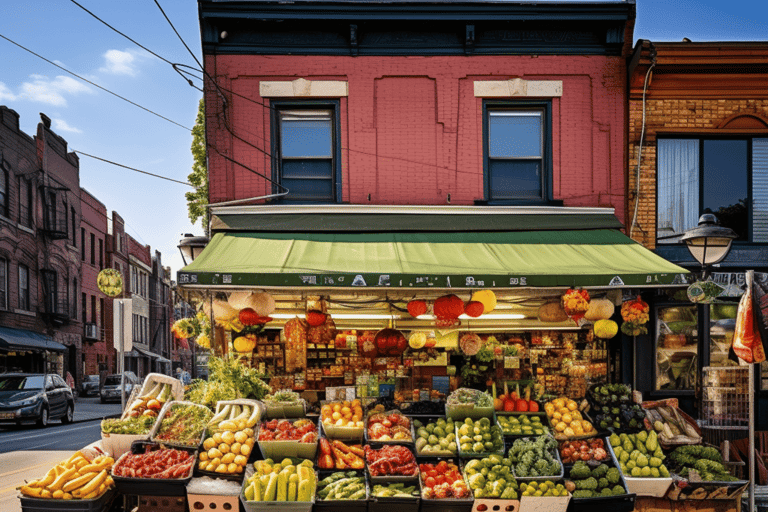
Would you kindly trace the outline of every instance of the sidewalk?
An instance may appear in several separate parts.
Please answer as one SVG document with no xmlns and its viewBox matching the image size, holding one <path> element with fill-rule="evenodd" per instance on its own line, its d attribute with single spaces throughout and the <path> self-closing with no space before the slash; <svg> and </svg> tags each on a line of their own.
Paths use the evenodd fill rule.
<svg viewBox="0 0 768 512">
<path fill-rule="evenodd" d="M 88 398 L 78 397 L 75 401 L 74 422 L 80 422 L 113 417 L 119 417 L 122 411 L 120 403 L 111 403 L 101 404 L 99 398 Z"/>
</svg>

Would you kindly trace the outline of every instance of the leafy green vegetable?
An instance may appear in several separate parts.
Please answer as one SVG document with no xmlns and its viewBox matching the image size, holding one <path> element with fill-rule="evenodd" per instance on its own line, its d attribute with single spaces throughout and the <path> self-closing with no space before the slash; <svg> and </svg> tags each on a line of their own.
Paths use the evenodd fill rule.
<svg viewBox="0 0 768 512">
<path fill-rule="evenodd" d="M 262 380 L 263 374 L 239 362 L 235 356 L 231 355 L 224 357 L 210 356 L 208 364 L 209 370 L 209 377 L 207 381 L 197 379 L 192 382 L 186 394 L 187 400 L 214 408 L 217 401 L 245 398 L 260 400 L 270 392 L 268 384 Z"/>
<path fill-rule="evenodd" d="M 102 432 L 112 434 L 117 434 L 140 435 L 149 433 L 156 419 L 154 416 L 140 416 L 128 418 L 124 420 L 114 418 L 102 420 L 101 426 Z"/>
</svg>

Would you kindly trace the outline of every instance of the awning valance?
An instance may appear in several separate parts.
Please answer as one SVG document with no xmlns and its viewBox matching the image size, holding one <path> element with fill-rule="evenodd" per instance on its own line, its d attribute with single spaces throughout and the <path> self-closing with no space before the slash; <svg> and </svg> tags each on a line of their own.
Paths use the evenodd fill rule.
<svg viewBox="0 0 768 512">
<path fill-rule="evenodd" d="M 28 330 L 5 327 L 0 327 L 0 350 L 9 351 L 43 351 L 66 352 L 66 346 L 53 340 L 50 336 Z"/>
<path fill-rule="evenodd" d="M 162 363 L 170 363 L 171 361 L 158 354 L 152 352 L 135 346 L 135 350 L 139 352 L 138 353 L 156 360 L 157 362 Z"/>
<path fill-rule="evenodd" d="M 663 259 L 615 229 L 525 230 L 521 231 L 425 232 L 372 232 L 354 233 L 229 231 L 216 233 L 200 256 L 178 272 L 178 283 L 185 287 L 259 288 L 286 287 L 313 288 L 481 288 L 571 287 L 653 287 L 685 284 L 686 270 Z"/>
</svg>

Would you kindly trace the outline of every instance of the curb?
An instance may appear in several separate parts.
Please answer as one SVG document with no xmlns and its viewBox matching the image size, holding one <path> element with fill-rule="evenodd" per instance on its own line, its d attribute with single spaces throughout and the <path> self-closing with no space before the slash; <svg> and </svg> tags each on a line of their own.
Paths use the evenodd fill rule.
<svg viewBox="0 0 768 512">
<path fill-rule="evenodd" d="M 119 413 L 115 413 L 117 414 L 111 414 L 107 415 L 90 417 L 81 419 L 74 419 L 72 423 L 81 423 L 90 421 L 99 420 L 110 418 L 118 418 L 122 415 Z"/>
</svg>

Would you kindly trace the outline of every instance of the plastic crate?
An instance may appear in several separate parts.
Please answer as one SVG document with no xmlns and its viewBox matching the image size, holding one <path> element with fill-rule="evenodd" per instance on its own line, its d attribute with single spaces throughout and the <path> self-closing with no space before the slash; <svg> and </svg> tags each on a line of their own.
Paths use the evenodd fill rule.
<svg viewBox="0 0 768 512">
<path fill-rule="evenodd" d="M 113 480 L 118 491 L 122 494 L 130 495 L 170 497 L 181 496 L 186 496 L 186 486 L 192 477 L 194 468 L 197 462 L 197 451 L 193 449 L 186 449 L 192 456 L 194 461 L 186 477 L 175 479 L 141 478 L 133 478 L 113 475 Z M 130 453 L 138 454 L 144 450 L 146 445 L 159 445 L 156 443 L 141 441 L 137 441 L 132 444 Z M 128 457 L 128 452 L 115 462 L 115 466 L 119 465 L 124 457 Z"/>
<path fill-rule="evenodd" d="M 409 422 L 409 431 L 410 439 L 398 439 L 382 440 L 378 439 L 374 440 L 369 438 L 368 431 L 370 426 L 369 423 L 372 414 L 368 414 L 365 419 L 364 440 L 364 444 L 397 444 L 414 445 L 416 436 L 415 435 L 412 419 L 403 414 L 398 411 L 390 411 L 392 410 L 374 414 L 381 414 L 388 415 L 392 413 L 395 413 L 406 418 Z"/>
<path fill-rule="evenodd" d="M 187 501 L 185 497 L 181 496 L 168 496 L 162 495 L 156 496 L 154 495 L 148 496 L 139 496 L 138 503 L 138 512 L 186 512 L 186 505 Z"/>
<path fill-rule="evenodd" d="M 446 417 L 449 417 L 455 420 L 463 420 L 467 418 L 478 419 L 485 417 L 493 419 L 495 411 L 493 406 L 487 407 L 477 407 L 473 405 L 446 405 Z"/>
<path fill-rule="evenodd" d="M 200 511 L 207 512 L 214 511 L 218 512 L 223 511 L 230 511 L 239 512 L 239 495 L 216 495 L 194 494 L 187 494 L 187 501 L 190 512 L 195 512 Z"/>
<path fill-rule="evenodd" d="M 318 431 L 317 439 L 312 443 L 302 443 L 298 441 L 260 441 L 259 439 L 263 423 L 259 425 L 255 435 L 259 449 L 264 458 L 270 458 L 278 461 L 288 457 L 315 460 L 319 442 L 320 432 Z"/>
<path fill-rule="evenodd" d="M 665 496 L 673 481 L 672 477 L 666 478 L 660 477 L 656 478 L 652 477 L 630 477 L 622 473 L 626 488 L 630 494 L 635 494 L 638 496 L 643 496 L 660 498 Z M 616 467 L 620 467 L 612 445 L 611 446 L 609 438 L 605 438 L 605 443 L 609 449 L 609 452 Z"/>
<path fill-rule="evenodd" d="M 79 512 L 98 512 L 105 511 L 109 509 L 116 494 L 115 488 L 106 490 L 99 498 L 87 500 L 75 500 L 51 499 L 35 498 L 19 495 L 22 512 L 43 512 L 56 511 Z"/>
<path fill-rule="evenodd" d="M 636 499 L 636 495 L 627 491 L 626 494 L 611 496 L 588 498 L 576 498 L 572 497 L 569 506 L 568 512 L 591 512 L 595 510 L 609 510 L 612 512 L 630 512 L 634 510 Z M 609 458 L 598 463 L 611 467 L 619 468 L 618 462 L 611 451 L 608 451 Z M 623 474 L 620 474 L 620 479 L 619 483 L 626 491 L 627 487 L 626 482 Z M 570 470 L 573 465 L 569 463 L 566 475 L 570 476 Z M 610 444 L 608 438 L 604 439 L 606 444 Z M 588 463 L 592 468 L 592 463 Z"/>
<path fill-rule="evenodd" d="M 243 509 L 247 512 L 311 512 L 315 502 L 316 488 L 312 495 L 311 501 L 247 501 L 244 494 L 249 477 L 254 474 L 254 469 L 250 464 L 246 470 L 245 477 L 239 497 Z"/>
<path fill-rule="evenodd" d="M 458 455 L 463 458 L 484 458 L 493 455 L 499 455 L 504 456 L 506 449 L 503 442 L 504 437 L 502 433 L 502 445 L 500 449 L 492 452 L 464 452 L 461 448 L 461 444 L 459 441 L 461 437 L 459 431 L 464 422 L 454 422 L 456 442 L 458 449 Z M 491 424 L 491 428 L 496 427 L 501 431 L 501 427 L 495 422 Z"/>
<path fill-rule="evenodd" d="M 151 441 L 161 443 L 166 446 L 181 448 L 198 448 L 203 442 L 207 429 L 203 426 L 200 431 L 197 441 L 187 445 L 171 441 L 161 440 L 155 439 L 161 427 L 163 419 L 170 414 L 173 408 L 181 406 L 181 407 L 190 406 L 207 410 L 210 414 L 210 409 L 202 405 L 187 401 L 172 401 L 166 403 L 161 410 L 150 433 L 149 437 Z M 211 412 L 210 417 L 214 416 Z"/>
<path fill-rule="evenodd" d="M 375 476 L 371 475 L 368 463 L 367 456 L 365 457 L 366 471 L 370 484 L 373 485 L 378 484 L 406 482 L 413 480 L 419 480 L 420 474 L 419 476 L 418 462 L 415 455 L 415 449 L 413 446 L 405 445 L 399 445 L 407 449 L 413 454 L 414 460 L 416 463 L 416 472 L 411 475 L 389 475 Z M 381 449 L 386 445 L 379 445 L 379 447 L 373 449 Z"/>
<path fill-rule="evenodd" d="M 163 374 L 155 373 L 150 373 L 145 377 L 144 382 L 140 390 L 134 390 L 126 402 L 126 407 L 121 416 L 121 419 L 126 419 L 130 405 L 134 399 L 145 395 L 159 382 L 171 385 L 171 394 L 173 400 L 180 401 L 184 399 L 184 388 L 183 384 L 180 380 Z"/>
<path fill-rule="evenodd" d="M 265 401 L 264 403 L 266 411 L 265 412 L 265 417 L 269 419 L 296 418 L 306 417 L 306 402 L 301 398 L 298 404 L 286 404 L 278 402 L 273 402 Z"/>
<path fill-rule="evenodd" d="M 257 420 L 257 424 L 264 417 L 265 413 L 265 405 L 261 402 L 256 400 L 248 399 L 232 399 L 234 400 L 218 401 L 215 410 L 214 415 L 220 412 L 225 406 L 230 405 L 246 405 L 260 410 L 259 419 Z M 214 431 L 209 428 L 209 432 L 213 433 Z"/>
<path fill-rule="evenodd" d="M 366 473 L 361 470 L 354 470 L 357 475 L 363 477 L 365 483 L 366 495 L 365 499 L 359 500 L 323 500 L 318 497 L 316 490 L 316 495 L 314 507 L 314 511 L 322 510 L 326 510 L 331 512 L 335 512 L 342 508 L 346 512 L 366 512 L 368 507 L 368 500 L 370 488 Z M 351 470 L 323 470 L 317 472 L 317 477 L 318 483 L 328 476 L 340 472 L 346 473 Z"/>
</svg>

